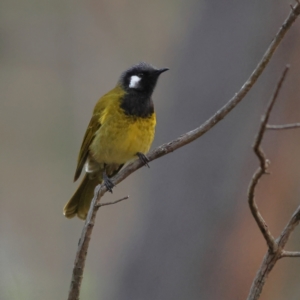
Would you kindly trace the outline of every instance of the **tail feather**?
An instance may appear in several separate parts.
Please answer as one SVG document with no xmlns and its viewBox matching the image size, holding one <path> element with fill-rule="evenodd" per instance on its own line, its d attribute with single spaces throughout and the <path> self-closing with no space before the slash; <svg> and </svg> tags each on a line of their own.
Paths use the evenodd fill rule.
<svg viewBox="0 0 300 300">
<path fill-rule="evenodd" d="M 90 177 L 86 173 L 80 185 L 73 196 L 72 197 L 65 206 L 63 210 L 64 215 L 68 218 L 72 218 L 77 215 L 80 219 L 86 219 L 87 214 L 94 194 L 94 190 L 96 186 L 100 183 L 99 179 L 97 177 L 92 179 L 88 178 Z"/>
</svg>

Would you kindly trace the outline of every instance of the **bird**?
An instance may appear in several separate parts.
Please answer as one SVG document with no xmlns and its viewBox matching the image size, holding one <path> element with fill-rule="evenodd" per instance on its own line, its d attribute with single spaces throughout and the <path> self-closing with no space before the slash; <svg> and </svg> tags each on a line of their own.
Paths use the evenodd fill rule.
<svg viewBox="0 0 300 300">
<path fill-rule="evenodd" d="M 135 158 L 140 159 L 144 165 L 148 165 L 148 159 L 146 155 L 150 148 L 154 138 L 156 122 L 156 116 L 152 96 L 154 90 L 160 75 L 170 69 L 166 68 L 157 68 L 145 62 L 140 62 L 123 72 L 119 78 L 115 87 L 100 98 L 96 104 L 90 121 L 84 136 L 78 157 L 74 180 L 75 181 L 79 178 L 83 170 L 85 171 L 84 177 L 74 194 L 64 207 L 63 212 L 66 218 L 72 218 L 77 215 L 77 217 L 85 220 L 94 194 L 95 187 L 103 182 L 108 191 L 112 192 L 114 185 L 110 178 L 117 174 L 124 165 Z"/>
</svg>

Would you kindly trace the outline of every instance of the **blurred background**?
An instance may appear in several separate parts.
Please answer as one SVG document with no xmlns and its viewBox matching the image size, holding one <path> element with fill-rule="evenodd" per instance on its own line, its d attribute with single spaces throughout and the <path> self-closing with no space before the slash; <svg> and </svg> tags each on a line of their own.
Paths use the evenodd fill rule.
<svg viewBox="0 0 300 300">
<path fill-rule="evenodd" d="M 66 299 L 78 241 L 84 223 L 78 219 L 67 220 L 62 214 L 62 209 L 79 184 L 72 182 L 79 148 L 94 105 L 100 96 L 114 87 L 121 72 L 139 61 L 146 61 L 160 67 L 169 67 L 170 71 L 161 77 L 154 95 L 158 124 L 153 148 L 199 126 L 236 93 L 255 67 L 290 10 L 290 1 L 272 0 L 261 1 L 171 0 L 162 1 L 104 0 L 50 0 L 37 1 L 2 0 L 0 6 L 0 168 L 0 299 L 41 299 L 45 300 Z M 291 69 L 271 118 L 271 124 L 300 122 L 300 19 L 286 37 L 259 81 L 240 105 L 212 130 L 195 142 L 151 163 L 151 169 L 142 168 L 116 187 L 113 195 L 105 195 L 103 201 L 112 201 L 130 194 L 129 200 L 99 210 L 88 254 L 81 295 L 81 299 L 169 300 L 184 299 L 226 300 L 245 299 L 266 250 L 266 245 L 249 211 L 246 196 L 248 184 L 258 164 L 251 147 L 259 125 L 260 118 L 286 63 L 291 63 Z M 280 132 L 268 132 L 263 145 L 271 164 L 272 175 L 263 178 L 257 191 L 257 202 L 273 234 L 277 237 L 300 202 L 300 129 Z M 287 258 L 279 261 L 267 281 L 261 299 L 299 299 L 300 259 Z M 297 228 L 286 250 L 300 250 L 300 232 Z"/>
</svg>

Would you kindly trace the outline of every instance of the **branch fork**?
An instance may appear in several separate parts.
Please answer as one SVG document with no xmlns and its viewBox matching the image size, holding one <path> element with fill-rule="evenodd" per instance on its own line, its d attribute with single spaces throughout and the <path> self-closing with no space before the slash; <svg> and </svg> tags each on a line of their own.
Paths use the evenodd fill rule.
<svg viewBox="0 0 300 300">
<path fill-rule="evenodd" d="M 279 237 L 276 240 L 271 233 L 265 221 L 260 213 L 254 197 L 257 184 L 261 177 L 266 173 L 267 175 L 268 161 L 261 147 L 261 145 L 265 132 L 270 125 L 267 124 L 273 107 L 277 98 L 290 66 L 286 66 L 277 85 L 274 93 L 268 105 L 265 113 L 262 119 L 258 134 L 254 144 L 253 149 L 260 163 L 260 166 L 253 176 L 248 189 L 248 203 L 252 214 L 268 246 L 268 250 L 253 282 L 247 300 L 256 300 L 259 298 L 268 275 L 271 271 L 278 260 L 284 257 L 300 257 L 300 252 L 283 250 L 291 234 L 299 222 L 300 212 L 300 205 L 297 209 Z"/>
</svg>

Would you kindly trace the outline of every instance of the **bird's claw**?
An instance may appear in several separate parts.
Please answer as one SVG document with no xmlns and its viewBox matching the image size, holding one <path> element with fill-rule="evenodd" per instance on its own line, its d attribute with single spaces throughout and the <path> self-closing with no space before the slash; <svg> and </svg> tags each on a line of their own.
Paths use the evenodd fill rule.
<svg viewBox="0 0 300 300">
<path fill-rule="evenodd" d="M 143 153 L 139 152 L 138 151 L 137 155 L 139 159 L 144 165 L 144 166 L 148 166 L 146 167 L 150 168 L 149 163 L 148 165 L 149 161 L 149 160 Z"/>
<path fill-rule="evenodd" d="M 112 189 L 115 187 L 114 183 L 109 179 L 105 172 L 103 174 L 103 178 L 104 184 L 107 189 L 110 193 L 113 193 Z"/>
</svg>

